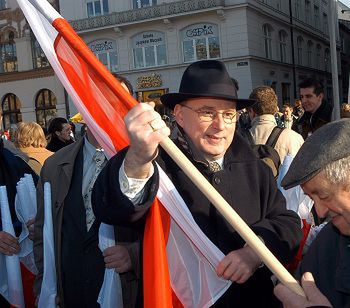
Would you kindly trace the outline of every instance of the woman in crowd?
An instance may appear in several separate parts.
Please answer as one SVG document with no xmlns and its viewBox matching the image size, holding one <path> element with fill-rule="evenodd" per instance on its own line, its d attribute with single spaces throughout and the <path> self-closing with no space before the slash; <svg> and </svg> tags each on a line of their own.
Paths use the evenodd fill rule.
<svg viewBox="0 0 350 308">
<path fill-rule="evenodd" d="M 74 142 L 73 141 L 70 136 L 71 132 L 71 127 L 69 123 L 66 119 L 59 117 L 55 118 L 53 118 L 50 123 L 48 130 L 49 136 L 49 142 L 47 146 L 47 149 L 53 152 L 56 152 L 67 145 L 68 145 Z"/>
<path fill-rule="evenodd" d="M 41 167 L 44 163 L 47 158 L 54 153 L 45 148 L 47 144 L 43 130 L 40 125 L 34 122 L 24 123 L 26 122 L 22 122 L 18 124 L 18 128 L 16 133 L 16 137 L 15 144 L 18 149 L 29 157 L 29 164 L 35 172 L 39 174 Z"/>
</svg>

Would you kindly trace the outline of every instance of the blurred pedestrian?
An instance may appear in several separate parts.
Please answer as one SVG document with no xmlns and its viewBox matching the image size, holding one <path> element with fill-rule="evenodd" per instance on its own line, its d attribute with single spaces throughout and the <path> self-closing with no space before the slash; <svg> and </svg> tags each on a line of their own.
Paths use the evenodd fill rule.
<svg viewBox="0 0 350 308">
<path fill-rule="evenodd" d="M 49 125 L 48 131 L 49 135 L 49 142 L 47 146 L 48 151 L 56 152 L 62 148 L 72 143 L 73 143 L 73 141 L 70 136 L 71 132 L 71 127 L 69 123 L 66 119 L 59 117 L 52 119 Z"/>
<path fill-rule="evenodd" d="M 46 149 L 47 142 L 42 127 L 38 124 L 34 122 L 24 123 L 26 122 L 21 122 L 18 126 L 16 134 L 15 146 L 21 151 L 29 157 L 28 163 L 34 171 L 38 174 L 40 174 L 41 167 L 42 167 L 46 159 L 54 153 Z"/>
</svg>

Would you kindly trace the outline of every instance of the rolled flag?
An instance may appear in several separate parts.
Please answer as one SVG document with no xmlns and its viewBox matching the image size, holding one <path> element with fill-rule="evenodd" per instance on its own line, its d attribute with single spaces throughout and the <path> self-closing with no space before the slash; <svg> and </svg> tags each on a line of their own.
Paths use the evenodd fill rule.
<svg viewBox="0 0 350 308">
<path fill-rule="evenodd" d="M 27 222 L 31 219 L 35 218 L 37 210 L 36 195 L 36 190 L 32 176 L 29 174 L 25 174 L 23 178 L 21 178 L 16 187 L 17 192 L 15 200 L 15 208 L 18 219 L 22 224 L 22 230 L 19 239 L 21 250 L 19 254 L 20 260 L 23 265 L 34 275 L 36 275 L 37 271 L 34 258 L 33 247 L 33 242 L 29 238 L 29 231 L 27 226 Z M 32 286 L 28 287 L 28 288 L 32 289 Z"/>
<path fill-rule="evenodd" d="M 16 187 L 17 193 L 15 201 L 15 208 L 17 216 L 20 222 L 22 222 L 22 231 L 19 237 L 19 242 L 21 247 L 21 251 L 19 255 L 20 258 L 28 256 L 29 254 L 33 252 L 33 242 L 28 238 L 29 232 L 28 228 L 26 223 L 31 219 L 35 218 L 37 210 L 36 195 L 36 189 L 34 185 L 33 179 L 31 175 L 26 174 L 23 178 L 21 178 Z"/>
<path fill-rule="evenodd" d="M 43 238 L 43 244 L 44 256 L 43 261 L 44 265 L 43 276 L 41 291 L 39 297 L 38 308 L 52 308 L 56 307 L 57 284 L 56 275 L 56 270 L 54 248 L 53 222 L 52 219 L 51 194 L 51 188 L 50 183 L 46 182 L 44 184 L 44 215 Z"/>
<path fill-rule="evenodd" d="M 3 297 L 12 305 L 16 307 L 24 308 L 25 307 L 21 274 L 20 263 L 18 255 L 8 256 L 0 253 L 0 292 Z M 5 186 L 0 186 L 0 208 L 3 231 L 8 233 L 15 237 L 16 237 L 12 222 L 11 217 L 7 195 L 7 191 Z"/>
<path fill-rule="evenodd" d="M 102 308 L 111 308 L 109 307 L 118 308 L 123 308 L 122 288 L 119 274 L 113 269 L 106 268 L 105 271 L 103 284 L 101 288 L 100 292 L 98 296 L 98 302 Z M 102 252 L 106 249 L 115 245 L 114 226 L 101 223 L 99 230 L 99 247 Z"/>
</svg>

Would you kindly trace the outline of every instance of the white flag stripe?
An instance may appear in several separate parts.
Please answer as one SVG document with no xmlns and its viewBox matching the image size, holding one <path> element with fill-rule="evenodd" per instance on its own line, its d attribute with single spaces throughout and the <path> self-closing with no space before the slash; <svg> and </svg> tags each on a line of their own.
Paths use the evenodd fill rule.
<svg viewBox="0 0 350 308">
<path fill-rule="evenodd" d="M 112 268 L 105 268 L 104 280 L 98 296 L 98 302 L 102 308 L 123 308 L 122 288 L 121 284 L 120 275 Z M 99 230 L 99 247 L 102 252 L 106 249 L 115 245 L 115 241 L 114 226 L 101 223 Z"/>
<path fill-rule="evenodd" d="M 44 267 L 42 283 L 41 290 L 39 298 L 38 307 L 41 308 L 55 308 L 56 306 L 57 285 L 54 246 L 53 224 L 52 219 L 51 191 L 50 183 L 46 182 L 44 184 L 44 216 L 43 239 L 43 246 L 44 254 L 43 261 Z"/>
<path fill-rule="evenodd" d="M 21 274 L 20 263 L 18 255 L 8 256 L 0 253 L 0 292 L 3 297 L 11 304 L 16 307 L 23 308 L 25 307 Z M 10 234 L 15 237 L 15 233 L 12 222 L 9 206 L 7 195 L 7 191 L 5 186 L 0 186 L 0 209 L 2 224 L 2 230 Z"/>
<path fill-rule="evenodd" d="M 215 303 L 230 286 L 232 282 L 218 278 L 215 270 L 220 261 L 224 258 L 224 254 L 211 242 L 198 226 L 195 222 L 190 212 L 182 198 L 164 171 L 158 165 L 160 174 L 160 184 L 159 191 L 157 196 L 172 217 L 171 221 L 170 232 L 167 244 L 167 254 L 172 287 L 178 298 L 185 307 L 209 307 Z"/>
</svg>

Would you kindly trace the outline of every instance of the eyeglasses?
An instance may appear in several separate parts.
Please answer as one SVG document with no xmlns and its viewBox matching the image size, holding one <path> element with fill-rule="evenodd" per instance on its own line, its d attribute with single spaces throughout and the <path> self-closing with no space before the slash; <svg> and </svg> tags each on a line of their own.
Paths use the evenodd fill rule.
<svg viewBox="0 0 350 308">
<path fill-rule="evenodd" d="M 202 109 L 196 110 L 186 105 L 182 105 L 182 107 L 185 107 L 197 113 L 198 116 L 201 121 L 206 122 L 210 122 L 214 120 L 217 116 L 219 114 L 221 114 L 224 122 L 227 124 L 231 124 L 235 122 L 236 112 L 232 111 L 229 111 L 219 112 L 215 110 L 207 109 Z"/>
</svg>

